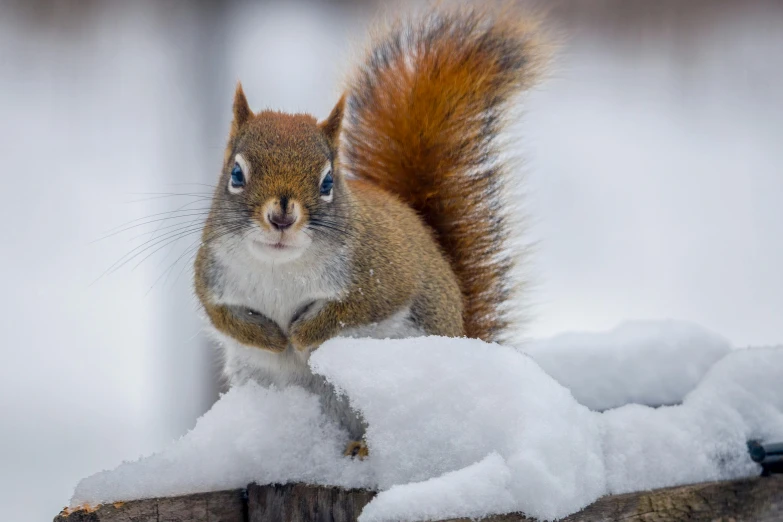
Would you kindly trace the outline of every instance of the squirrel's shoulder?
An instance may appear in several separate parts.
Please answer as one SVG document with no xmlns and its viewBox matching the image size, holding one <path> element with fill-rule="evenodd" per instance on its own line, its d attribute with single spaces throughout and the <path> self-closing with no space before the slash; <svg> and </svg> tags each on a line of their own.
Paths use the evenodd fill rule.
<svg viewBox="0 0 783 522">
<path fill-rule="evenodd" d="M 434 243 L 433 232 L 422 220 L 415 210 L 398 196 L 370 182 L 356 179 L 346 179 L 349 187 L 362 211 L 361 222 L 375 229 L 371 235 L 383 240 L 383 248 L 401 249 L 411 254 L 410 249 L 418 249 L 423 254 L 432 254 L 438 250 Z M 382 235 L 378 236 L 377 231 L 381 229 L 385 231 Z"/>
<path fill-rule="evenodd" d="M 371 182 L 364 180 L 352 178 L 347 178 L 347 183 L 355 197 L 360 200 L 365 207 L 376 208 L 382 208 L 388 210 L 401 212 L 415 216 L 415 212 L 398 196 L 386 190 Z"/>
</svg>

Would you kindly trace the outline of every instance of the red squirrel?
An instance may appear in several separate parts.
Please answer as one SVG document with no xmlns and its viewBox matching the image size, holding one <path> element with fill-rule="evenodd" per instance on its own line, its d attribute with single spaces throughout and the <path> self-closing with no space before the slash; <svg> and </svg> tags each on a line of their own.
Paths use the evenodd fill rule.
<svg viewBox="0 0 783 522">
<path fill-rule="evenodd" d="M 325 120 L 318 122 L 312 115 L 251 110 L 240 84 L 233 101 L 233 116 L 223 166 L 195 264 L 195 291 L 225 352 L 225 373 L 233 384 L 253 379 L 263 384 L 300 385 L 320 395 L 326 411 L 338 419 L 357 441 L 363 436 L 362 422 L 307 365 L 309 353 L 327 340 L 339 336 L 391 338 L 432 335 L 498 340 L 510 323 L 504 307 L 513 291 L 510 273 L 515 259 L 506 242 L 510 232 L 501 195 L 510 169 L 503 161 L 498 138 L 515 95 L 535 84 L 546 57 L 536 24 L 512 8 L 463 8 L 433 10 L 417 18 L 397 22 L 373 41 L 365 58 L 350 77 L 342 97 Z"/>
</svg>

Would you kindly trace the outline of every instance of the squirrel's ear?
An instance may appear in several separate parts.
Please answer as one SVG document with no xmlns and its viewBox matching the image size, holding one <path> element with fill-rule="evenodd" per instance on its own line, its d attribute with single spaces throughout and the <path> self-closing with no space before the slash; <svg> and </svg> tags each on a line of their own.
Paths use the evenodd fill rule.
<svg viewBox="0 0 783 522">
<path fill-rule="evenodd" d="M 332 149 L 336 149 L 337 145 L 343 117 L 346 95 L 343 94 L 328 117 L 318 125 L 325 135 Z"/>
<path fill-rule="evenodd" d="M 231 137 L 235 136 L 239 130 L 248 120 L 253 114 L 250 108 L 242 88 L 241 82 L 238 82 L 235 93 L 233 105 L 233 120 L 231 126 Z"/>
</svg>

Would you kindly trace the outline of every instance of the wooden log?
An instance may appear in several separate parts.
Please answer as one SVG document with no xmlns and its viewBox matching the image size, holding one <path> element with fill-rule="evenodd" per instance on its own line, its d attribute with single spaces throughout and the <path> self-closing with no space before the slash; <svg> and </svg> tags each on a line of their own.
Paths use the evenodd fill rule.
<svg viewBox="0 0 783 522">
<path fill-rule="evenodd" d="M 582 510 L 564 518 L 560 522 L 676 522 L 714 522 L 783 522 L 783 476 L 776 475 L 771 477 L 761 477 L 731 481 L 705 483 L 604 497 Z M 529 522 L 533 520 L 517 514 L 488 517 L 485 522 Z M 444 522 L 469 522 L 469 519 L 452 519 Z"/>
<path fill-rule="evenodd" d="M 53 520 L 56 522 L 184 522 L 188 521 L 199 522 L 246 522 L 248 518 L 245 489 L 232 490 L 139 500 L 101 505 L 94 508 L 88 507 L 74 511 L 64 510 Z"/>
<path fill-rule="evenodd" d="M 293 522 L 311 521 L 316 522 L 352 522 L 356 520 L 364 507 L 376 495 L 374 491 L 356 489 L 350 490 L 326 487 L 317 487 L 300 484 L 278 485 L 268 485 L 262 486 L 251 484 L 247 490 L 248 502 L 249 522 L 266 522 L 270 521 Z"/>
<path fill-rule="evenodd" d="M 127 502 L 62 513 L 55 518 L 55 522 L 309 522 L 349 522 L 356 519 L 364 506 L 374 497 L 374 492 L 297 484 L 283 485 L 251 485 L 247 489 Z M 564 518 L 561 522 L 668 522 L 691 521 L 776 522 L 783 521 L 783 475 L 707 483 L 603 497 L 582 511 Z M 487 517 L 484 522 L 534 522 L 520 513 Z M 453 519 L 445 522 L 467 522 L 469 519 Z"/>
</svg>

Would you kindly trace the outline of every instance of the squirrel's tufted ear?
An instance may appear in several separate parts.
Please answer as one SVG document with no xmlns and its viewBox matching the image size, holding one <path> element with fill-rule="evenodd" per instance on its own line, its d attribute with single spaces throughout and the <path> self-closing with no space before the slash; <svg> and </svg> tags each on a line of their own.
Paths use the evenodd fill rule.
<svg viewBox="0 0 783 522">
<path fill-rule="evenodd" d="M 323 121 L 319 123 L 319 126 L 329 142 L 332 149 L 336 149 L 338 144 L 339 135 L 343 118 L 346 95 L 343 94 L 328 117 Z"/>
<path fill-rule="evenodd" d="M 253 114 L 250 108 L 242 88 L 241 82 L 238 82 L 235 93 L 233 104 L 233 120 L 231 126 L 231 137 L 235 136 L 243 125 L 244 125 Z"/>
</svg>

